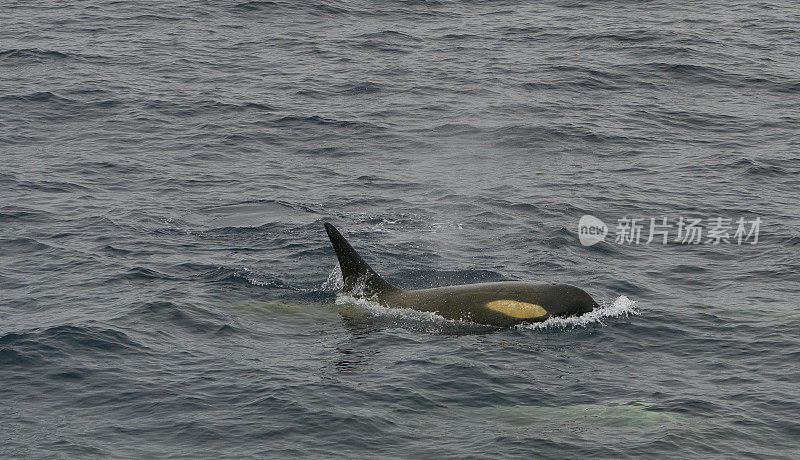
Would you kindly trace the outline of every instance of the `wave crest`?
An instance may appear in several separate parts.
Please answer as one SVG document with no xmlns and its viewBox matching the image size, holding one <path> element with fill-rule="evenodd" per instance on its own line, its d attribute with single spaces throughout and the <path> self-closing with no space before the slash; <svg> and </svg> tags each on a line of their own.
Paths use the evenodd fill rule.
<svg viewBox="0 0 800 460">
<path fill-rule="evenodd" d="M 621 295 L 608 305 L 604 300 L 600 307 L 580 316 L 560 317 L 552 317 L 540 323 L 524 323 L 514 326 L 519 329 L 562 329 L 580 327 L 584 327 L 594 323 L 604 325 L 603 319 L 623 316 L 627 317 L 631 315 L 639 315 L 639 310 L 637 302 L 624 295 Z"/>
<path fill-rule="evenodd" d="M 433 312 L 403 308 L 386 307 L 373 300 L 355 297 L 341 293 L 337 295 L 335 302 L 337 306 L 342 306 L 351 305 L 360 308 L 377 317 L 387 317 L 397 319 L 441 324 L 442 323 L 449 323 L 469 325 L 475 324 L 462 320 L 453 320 L 447 319 Z"/>
</svg>

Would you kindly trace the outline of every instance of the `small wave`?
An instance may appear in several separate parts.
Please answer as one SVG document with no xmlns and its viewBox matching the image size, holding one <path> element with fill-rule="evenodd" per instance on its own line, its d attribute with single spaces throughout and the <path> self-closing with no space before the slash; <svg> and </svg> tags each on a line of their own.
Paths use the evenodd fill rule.
<svg viewBox="0 0 800 460">
<path fill-rule="evenodd" d="M 194 334 L 200 334 L 214 336 L 229 335 L 238 331 L 237 327 L 229 323 L 224 316 L 196 305 L 180 304 L 167 301 L 155 301 L 151 302 L 132 304 L 130 310 L 124 314 L 121 318 L 132 320 L 139 324 L 143 321 L 161 325 L 169 324 L 176 327 L 170 329 L 171 335 L 181 330 Z"/>
<path fill-rule="evenodd" d="M 25 286 L 28 284 L 19 279 L 0 274 L 0 289 L 14 289 Z"/>
<path fill-rule="evenodd" d="M 306 5 L 301 2 L 297 3 L 265 0 L 253 0 L 251 1 L 239 2 L 233 5 L 232 9 L 246 14 L 248 13 L 265 12 L 269 13 L 276 12 L 282 12 L 286 10 L 298 10 L 306 12 L 312 15 L 336 15 L 349 13 L 351 11 L 333 4 L 333 2 L 317 2 Z"/>
<path fill-rule="evenodd" d="M 112 279 L 139 280 L 176 280 L 176 278 L 164 273 L 159 272 L 155 270 L 139 266 L 131 268 L 125 273 L 116 276 Z"/>
<path fill-rule="evenodd" d="M 328 276 L 327 280 L 322 284 L 321 289 L 326 292 L 337 291 L 341 290 L 344 285 L 343 279 L 339 265 L 337 264 L 331 271 Z"/>
<path fill-rule="evenodd" d="M 526 148 L 537 143 L 542 143 L 558 141 L 575 141 L 596 144 L 628 139 L 608 133 L 603 133 L 584 127 L 572 125 L 550 126 L 539 126 L 527 124 L 516 124 L 499 127 L 490 132 L 491 136 L 495 139 L 494 143 L 499 146 L 513 148 Z"/>
<path fill-rule="evenodd" d="M 505 27 L 498 29 L 498 32 L 504 35 L 509 36 L 516 36 L 523 35 L 521 36 L 538 35 L 544 33 L 547 29 L 541 27 L 533 26 L 519 27 L 513 26 L 511 27 Z"/>
<path fill-rule="evenodd" d="M 69 98 L 47 91 L 40 91 L 29 93 L 0 95 L 0 103 L 8 104 L 7 112 L 15 113 L 24 113 L 33 119 L 43 122 L 59 122 L 69 119 L 79 119 L 83 120 L 107 117 L 110 109 L 121 106 L 122 102 L 114 99 L 89 101 Z M 9 143 L 13 142 L 13 136 L 1 140 Z M 78 186 L 70 184 L 73 189 Z"/>
<path fill-rule="evenodd" d="M 465 40 L 472 39 L 481 38 L 481 36 L 475 34 L 465 33 L 450 33 L 443 35 L 439 38 L 446 40 Z"/>
<path fill-rule="evenodd" d="M 373 123 L 347 120 L 341 120 L 321 117 L 316 115 L 304 117 L 305 116 L 298 116 L 288 115 L 269 122 L 277 127 L 283 127 L 290 128 L 305 125 L 315 127 L 322 127 L 345 128 L 361 132 L 366 132 L 385 131 L 385 127 Z"/>
<path fill-rule="evenodd" d="M 125 353 L 147 348 L 119 330 L 110 328 L 93 326 L 80 326 L 67 324 L 43 329 L 38 329 L 22 332 L 13 332 L 0 336 L 0 347 L 5 350 L 4 355 L 4 360 L 22 364 L 28 364 L 43 361 L 57 354 L 66 354 L 80 350 L 89 351 L 93 353 Z"/>
<path fill-rule="evenodd" d="M 20 238 L 0 239 L 0 246 L 6 255 L 12 255 L 30 253 L 44 251 L 50 249 L 51 246 L 31 238 L 19 237 Z"/>
<path fill-rule="evenodd" d="M 279 289 L 297 290 L 297 289 L 279 278 L 269 275 L 255 272 L 248 267 L 234 268 L 203 264 L 189 263 L 184 263 L 175 266 L 175 269 L 183 273 L 183 277 L 174 279 L 200 279 L 216 283 L 228 283 L 247 284 L 264 287 L 269 287 Z"/>
<path fill-rule="evenodd" d="M 447 319 L 433 312 L 404 308 L 385 307 L 375 301 L 367 299 L 354 297 L 349 295 L 340 293 L 336 298 L 335 305 L 342 306 L 352 305 L 368 312 L 377 317 L 384 317 L 421 322 L 426 322 L 440 324 L 461 324 L 471 326 L 476 325 L 466 320 L 453 320 Z"/>
<path fill-rule="evenodd" d="M 121 248 L 118 248 L 111 245 L 107 245 L 102 248 L 102 250 L 108 252 L 112 254 L 121 255 L 128 255 L 132 253 L 133 251 Z"/>
<path fill-rule="evenodd" d="M 278 7 L 283 6 L 277 2 L 269 1 L 249 1 L 235 4 L 232 8 L 243 10 L 248 10 L 253 11 L 265 9 L 269 9 Z"/>
<path fill-rule="evenodd" d="M 69 193 L 89 190 L 89 188 L 79 184 L 62 181 L 53 181 L 44 180 L 40 181 L 21 181 L 17 182 L 17 187 L 49 193 Z"/>
<path fill-rule="evenodd" d="M 316 3 L 309 5 L 310 13 L 314 15 L 331 15 L 350 14 L 351 10 L 337 5 L 332 2 L 324 2 Z"/>
<path fill-rule="evenodd" d="M 41 360 L 38 356 L 27 354 L 27 355 L 18 351 L 8 348 L 0 348 L 0 365 L 7 366 L 20 366 L 36 364 Z"/>
<path fill-rule="evenodd" d="M 26 49 L 9 49 L 0 51 L 0 58 L 17 59 L 42 60 L 43 59 L 62 59 L 71 57 L 67 54 L 52 50 L 44 50 L 36 48 L 28 48 Z"/>
<path fill-rule="evenodd" d="M 382 91 L 381 85 L 370 81 L 364 81 L 362 82 L 352 82 L 340 85 L 339 86 L 338 94 L 349 95 L 362 95 L 378 93 Z"/>
<path fill-rule="evenodd" d="M 745 170 L 744 175 L 761 176 L 781 176 L 789 174 L 787 170 L 779 166 L 775 165 L 754 164 Z"/>
<path fill-rule="evenodd" d="M 200 208 L 182 217 L 189 226 L 202 227 L 202 231 L 224 234 L 241 234 L 252 233 L 265 234 L 269 232 L 280 232 L 286 225 L 295 224 L 302 225 L 314 219 L 314 211 L 307 207 L 297 204 L 293 204 L 272 200 L 255 200 L 210 207 Z"/>
<path fill-rule="evenodd" d="M 123 18 L 124 20 L 135 21 L 165 21 L 172 22 L 184 20 L 185 18 L 181 16 L 169 16 L 153 14 L 141 14 L 131 17 Z"/>
<path fill-rule="evenodd" d="M 459 135 L 468 135 L 479 134 L 483 131 L 479 127 L 466 123 L 444 123 L 431 128 L 427 128 L 424 130 L 432 132 L 433 135 L 444 135 L 448 136 Z"/>
<path fill-rule="evenodd" d="M 274 108 L 262 102 L 250 101 L 237 103 L 212 100 L 174 101 L 156 99 L 148 102 L 143 105 L 145 110 L 154 112 L 163 115 L 177 117 L 185 117 L 198 116 L 208 114 L 214 114 L 219 115 L 235 113 L 247 113 L 251 112 L 262 113 L 273 112 Z"/>
<path fill-rule="evenodd" d="M 348 156 L 359 155 L 358 151 L 351 150 L 346 148 L 330 146 L 325 146 L 323 147 L 305 147 L 296 149 L 295 152 L 300 155 L 319 156 L 323 156 L 329 159 L 346 157 Z"/>
<path fill-rule="evenodd" d="M 665 33 L 654 33 L 649 29 L 640 29 L 638 30 L 627 30 L 624 34 L 616 33 L 603 33 L 589 34 L 571 35 L 566 38 L 571 41 L 584 41 L 592 43 L 597 43 L 603 41 L 609 41 L 623 43 L 633 42 L 637 43 L 658 41 L 667 38 L 669 34 Z"/>
<path fill-rule="evenodd" d="M 563 79 L 548 81 L 544 81 L 528 82 L 521 85 L 524 90 L 560 90 L 565 87 L 572 87 L 587 90 L 607 90 L 614 91 L 626 88 L 621 85 L 616 85 L 602 79 L 593 77 L 584 76 L 571 79 Z"/>
<path fill-rule="evenodd" d="M 243 268 L 240 270 L 236 270 L 229 276 L 223 279 L 231 281 L 242 280 L 252 285 L 262 287 L 267 287 L 279 289 L 298 290 L 298 288 L 286 283 L 279 278 L 272 276 L 252 272 L 249 268 Z"/>
<path fill-rule="evenodd" d="M 793 246 L 800 245 L 800 235 L 792 235 L 794 236 L 787 237 L 783 239 L 782 239 L 781 243 L 784 245 L 789 246 Z"/>
<path fill-rule="evenodd" d="M 47 102 L 70 103 L 74 102 L 73 100 L 59 96 L 49 91 L 39 91 L 37 92 L 22 94 L 10 94 L 0 97 L 0 101 L 9 101 L 32 102 Z"/>
<path fill-rule="evenodd" d="M 392 39 L 401 39 L 405 40 L 422 41 L 418 38 L 413 36 L 406 33 L 392 30 L 384 30 L 379 32 L 364 33 L 357 36 L 354 38 L 367 39 L 381 39 L 385 40 Z"/>
</svg>

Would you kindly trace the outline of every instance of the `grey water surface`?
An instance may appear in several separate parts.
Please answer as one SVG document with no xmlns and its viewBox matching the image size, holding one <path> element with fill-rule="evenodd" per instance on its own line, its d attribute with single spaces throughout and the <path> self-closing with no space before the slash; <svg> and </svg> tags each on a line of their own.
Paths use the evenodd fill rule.
<svg viewBox="0 0 800 460">
<path fill-rule="evenodd" d="M 0 12 L 0 457 L 143 458 L 253 457 L 370 458 L 800 457 L 800 123 L 800 10 L 794 1 L 333 1 L 5 1 Z M 321 223 L 336 224 L 369 263 L 393 283 L 408 288 L 498 280 L 561 282 L 583 287 L 604 305 L 594 316 L 503 330 L 337 298 L 336 259 Z M 650 219 L 702 219 L 702 231 L 711 232 L 710 218 L 732 219 L 761 220 L 757 243 L 685 244 L 647 240 Z M 610 231 L 605 241 L 589 247 L 579 243 L 578 220 L 588 213 L 606 222 Z M 641 218 L 645 225 L 639 245 L 615 241 L 622 218 Z"/>
</svg>

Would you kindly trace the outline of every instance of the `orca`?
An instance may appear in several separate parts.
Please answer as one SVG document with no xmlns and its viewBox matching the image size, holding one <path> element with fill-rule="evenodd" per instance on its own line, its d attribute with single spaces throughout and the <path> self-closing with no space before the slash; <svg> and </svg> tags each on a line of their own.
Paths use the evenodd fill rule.
<svg viewBox="0 0 800 460">
<path fill-rule="evenodd" d="M 353 297 L 373 300 L 385 307 L 410 309 L 433 312 L 445 318 L 501 327 L 508 327 L 525 322 L 529 323 L 540 322 L 552 317 L 578 316 L 591 311 L 599 306 L 588 293 L 576 287 L 564 284 L 539 284 L 517 281 L 481 283 L 412 290 L 406 290 L 395 287 L 378 275 L 357 253 L 337 229 L 329 223 L 323 223 L 338 259 L 344 283 L 343 292 Z"/>
</svg>

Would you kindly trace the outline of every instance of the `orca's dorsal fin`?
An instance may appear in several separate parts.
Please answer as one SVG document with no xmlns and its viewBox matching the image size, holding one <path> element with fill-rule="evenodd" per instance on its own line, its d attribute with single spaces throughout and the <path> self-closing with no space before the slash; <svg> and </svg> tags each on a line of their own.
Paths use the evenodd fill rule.
<svg viewBox="0 0 800 460">
<path fill-rule="evenodd" d="M 363 260 L 335 227 L 329 223 L 323 223 L 335 251 L 339 262 L 344 282 L 344 291 L 348 293 L 362 294 L 367 297 L 372 297 L 380 294 L 384 292 L 397 289 L 381 278 L 364 260 Z"/>
</svg>

